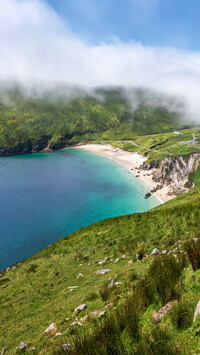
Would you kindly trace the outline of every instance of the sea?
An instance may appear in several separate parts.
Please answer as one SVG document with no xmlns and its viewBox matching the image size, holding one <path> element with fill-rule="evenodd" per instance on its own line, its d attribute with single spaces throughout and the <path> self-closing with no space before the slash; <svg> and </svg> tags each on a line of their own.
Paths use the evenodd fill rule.
<svg viewBox="0 0 200 355">
<path fill-rule="evenodd" d="M 128 170 L 112 160 L 93 153 L 72 148 L 68 148 L 52 153 L 38 153 L 6 157 L 0 157 L 0 270 L 7 268 L 41 250 L 47 247 L 58 240 L 83 227 L 103 219 L 140 212 L 145 212 L 160 204 L 157 198 L 153 196 L 145 200 L 145 193 L 150 189 Z"/>
</svg>

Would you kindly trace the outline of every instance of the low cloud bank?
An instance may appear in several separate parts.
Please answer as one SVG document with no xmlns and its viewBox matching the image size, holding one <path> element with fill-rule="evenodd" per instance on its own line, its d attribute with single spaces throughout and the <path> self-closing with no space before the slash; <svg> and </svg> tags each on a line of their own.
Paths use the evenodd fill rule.
<svg viewBox="0 0 200 355">
<path fill-rule="evenodd" d="M 200 53 L 183 51 L 170 48 L 148 47 L 136 42 L 124 43 L 116 41 L 110 44 L 102 43 L 96 46 L 89 45 L 80 40 L 61 19 L 44 1 L 34 0 L 1 0 L 0 9 L 0 75 L 1 79 L 13 78 L 29 85 L 35 81 L 59 82 L 82 86 L 91 87 L 111 85 L 130 87 L 142 87 L 151 88 L 165 94 L 178 96 L 185 101 L 189 115 L 200 121 Z"/>
</svg>

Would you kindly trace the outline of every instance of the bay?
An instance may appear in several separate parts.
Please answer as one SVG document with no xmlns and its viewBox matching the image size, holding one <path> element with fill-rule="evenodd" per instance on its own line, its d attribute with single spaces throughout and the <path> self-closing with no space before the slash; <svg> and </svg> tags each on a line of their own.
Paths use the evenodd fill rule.
<svg viewBox="0 0 200 355">
<path fill-rule="evenodd" d="M 39 153 L 0 158 L 0 270 L 16 263 L 80 228 L 103 219 L 127 214 L 146 211 L 158 205 L 159 201 L 154 197 L 147 199 L 143 198 L 148 189 L 140 180 L 134 177 L 130 172 L 113 161 L 93 153 L 71 148 L 51 153 Z"/>
</svg>

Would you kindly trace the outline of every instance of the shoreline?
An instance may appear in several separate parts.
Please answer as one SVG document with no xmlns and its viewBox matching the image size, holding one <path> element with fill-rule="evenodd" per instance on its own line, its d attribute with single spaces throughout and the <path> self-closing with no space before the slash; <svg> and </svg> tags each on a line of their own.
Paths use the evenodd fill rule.
<svg viewBox="0 0 200 355">
<path fill-rule="evenodd" d="M 82 144 L 84 145 L 75 146 L 72 148 L 83 150 L 101 155 L 110 159 L 116 162 L 122 166 L 128 169 L 134 176 L 138 178 L 149 187 L 150 191 L 149 192 L 157 186 L 157 183 L 153 181 L 152 176 L 154 169 L 148 170 L 143 170 L 139 167 L 148 159 L 141 155 L 136 152 L 131 153 L 123 150 L 119 148 L 115 148 L 108 144 L 100 145 L 102 144 Z M 162 204 L 176 197 L 175 195 L 168 194 L 170 191 L 170 186 L 165 185 L 162 188 L 151 194 L 157 198 L 161 204 Z"/>
</svg>

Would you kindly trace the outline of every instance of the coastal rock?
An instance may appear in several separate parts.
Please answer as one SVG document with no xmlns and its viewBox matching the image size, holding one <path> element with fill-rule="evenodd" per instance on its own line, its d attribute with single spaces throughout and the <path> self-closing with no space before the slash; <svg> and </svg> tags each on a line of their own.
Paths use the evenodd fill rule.
<svg viewBox="0 0 200 355">
<path fill-rule="evenodd" d="M 198 302 L 195 310 L 194 317 L 193 321 L 195 322 L 196 319 L 200 313 L 200 299 L 199 302 Z"/>
<path fill-rule="evenodd" d="M 44 332 L 44 334 L 48 334 L 51 335 L 56 333 L 57 332 L 57 328 L 55 323 L 52 323 Z"/>
<path fill-rule="evenodd" d="M 74 310 L 74 312 L 78 312 L 86 309 L 87 307 L 87 305 L 85 304 L 83 304 L 79 306 Z"/>
<path fill-rule="evenodd" d="M 151 252 L 151 255 L 156 255 L 160 254 L 160 251 L 156 248 L 152 250 L 154 251 Z"/>
<path fill-rule="evenodd" d="M 95 272 L 96 274 L 101 275 L 102 275 L 110 271 L 110 269 L 101 269 L 103 270 L 99 270 Z"/>
<path fill-rule="evenodd" d="M 151 197 L 151 193 L 149 192 L 145 194 L 145 199 L 149 199 L 147 198 Z"/>
</svg>

